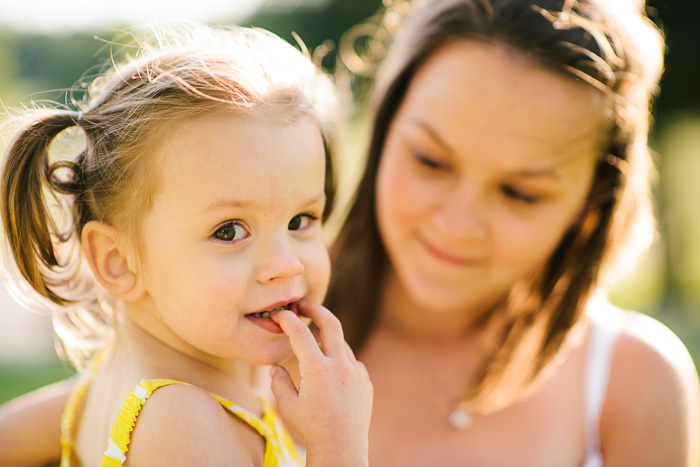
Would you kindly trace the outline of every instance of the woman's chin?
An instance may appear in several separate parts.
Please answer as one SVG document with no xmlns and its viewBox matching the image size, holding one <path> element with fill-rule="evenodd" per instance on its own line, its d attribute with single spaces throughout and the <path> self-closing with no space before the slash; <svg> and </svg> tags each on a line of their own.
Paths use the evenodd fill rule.
<svg viewBox="0 0 700 467">
<path fill-rule="evenodd" d="M 495 306 L 503 295 L 502 293 L 489 293 L 485 290 L 479 290 L 474 287 L 434 284 L 430 286 L 423 284 L 412 288 L 409 292 L 413 301 L 423 310 L 435 318 L 451 319 L 451 317 L 461 320 L 471 317 L 476 318 L 482 316 Z"/>
</svg>

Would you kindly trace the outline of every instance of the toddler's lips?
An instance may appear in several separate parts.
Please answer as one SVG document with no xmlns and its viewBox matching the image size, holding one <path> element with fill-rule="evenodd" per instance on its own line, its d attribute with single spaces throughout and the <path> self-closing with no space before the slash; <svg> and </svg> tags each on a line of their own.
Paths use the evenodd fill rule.
<svg viewBox="0 0 700 467">
<path fill-rule="evenodd" d="M 266 330 L 275 334 L 279 334 L 283 333 L 281 327 L 270 318 L 274 313 L 286 309 L 291 311 L 298 316 L 299 315 L 298 302 L 294 301 L 268 310 L 246 314 L 245 317 L 252 321 L 253 323 Z"/>
<path fill-rule="evenodd" d="M 299 316 L 298 303 L 299 302 L 295 301 L 289 303 L 263 311 L 250 313 L 244 316 L 251 317 L 269 319 L 271 315 L 276 312 L 281 310 L 286 309 L 291 311 Z"/>
</svg>

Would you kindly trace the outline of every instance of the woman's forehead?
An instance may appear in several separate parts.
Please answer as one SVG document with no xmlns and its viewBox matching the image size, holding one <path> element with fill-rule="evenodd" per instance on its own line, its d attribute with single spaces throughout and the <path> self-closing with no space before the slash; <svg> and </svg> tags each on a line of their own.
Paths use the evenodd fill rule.
<svg viewBox="0 0 700 467">
<path fill-rule="evenodd" d="M 485 96 L 496 105 L 510 105 L 513 112 L 547 111 L 558 112 L 573 119 L 589 114 L 603 118 L 610 103 L 606 95 L 574 75 L 567 75 L 564 70 L 558 71 L 539 62 L 527 52 L 497 43 L 489 43 L 473 39 L 465 39 L 448 43 L 435 50 L 418 69 L 409 86 L 409 92 L 419 90 L 430 98 L 436 99 L 441 96 L 446 96 L 456 104 L 467 104 L 476 97 Z M 515 102 L 529 105 L 514 106 Z M 522 97 L 533 97 L 529 101 Z"/>
<path fill-rule="evenodd" d="M 515 152 L 534 157 L 539 155 L 586 152 L 592 147 L 600 147 L 608 132 L 607 103 L 605 97 L 595 89 L 570 77 L 555 73 L 529 60 L 515 56 L 513 50 L 472 40 L 467 40 L 449 44 L 436 51 L 420 68 L 414 76 L 397 116 L 398 120 L 409 126 L 420 127 L 447 147 L 455 149 L 468 147 L 472 152 Z"/>
</svg>

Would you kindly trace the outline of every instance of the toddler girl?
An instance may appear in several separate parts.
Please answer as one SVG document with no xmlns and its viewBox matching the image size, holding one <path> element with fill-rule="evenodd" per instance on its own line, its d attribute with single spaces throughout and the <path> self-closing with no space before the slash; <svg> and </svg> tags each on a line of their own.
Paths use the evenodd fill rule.
<svg viewBox="0 0 700 467">
<path fill-rule="evenodd" d="M 332 85 L 301 53 L 271 34 L 255 29 L 216 30 L 196 25 L 156 29 L 154 46 L 143 46 L 135 56 L 94 83 L 82 111 L 37 109 L 13 138 L 6 153 L 1 184 L 3 228 L 18 273 L 16 290 L 28 291 L 56 305 L 56 331 L 68 353 L 76 359 L 81 351 L 94 354 L 66 406 L 62 422 L 62 465 L 122 465 L 128 457 L 129 465 L 300 465 L 302 460 L 272 407 L 251 388 L 254 365 L 272 365 L 272 388 L 281 414 L 306 445 L 308 465 L 366 465 L 372 389 L 366 371 L 349 350 L 336 317 L 320 305 L 328 285 L 329 262 L 320 227 L 333 195 L 329 125 L 333 101 Z M 50 161 L 49 145 L 60 132 L 76 125 L 85 133 L 85 147 L 73 161 Z M 278 365 L 294 355 L 298 358 L 300 379 L 296 387 L 287 371 Z M 319 329 L 319 344 L 304 322 L 311 318 Z"/>
</svg>

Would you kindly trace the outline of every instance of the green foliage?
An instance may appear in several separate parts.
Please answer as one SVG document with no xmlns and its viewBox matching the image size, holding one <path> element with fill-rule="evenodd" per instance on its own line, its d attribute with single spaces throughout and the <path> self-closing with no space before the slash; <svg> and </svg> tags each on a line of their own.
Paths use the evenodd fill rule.
<svg viewBox="0 0 700 467">
<path fill-rule="evenodd" d="M 293 43 L 295 42 L 292 32 L 296 33 L 301 39 L 307 48 L 312 51 L 326 41 L 331 41 L 336 48 L 328 56 L 328 60 L 324 60 L 323 66 L 331 70 L 335 67 L 335 54 L 340 38 L 345 31 L 369 17 L 381 8 L 382 0 L 356 0 L 350 1 L 332 0 L 315 7 L 305 7 L 293 9 L 284 6 L 284 1 L 268 2 L 268 6 L 263 8 L 244 21 L 242 25 L 252 25 L 268 29 L 283 38 Z"/>
<path fill-rule="evenodd" d="M 96 40 L 93 34 L 79 33 L 59 37 L 37 34 L 21 34 L 4 32 L 0 45 L 0 94 L 4 105 L 14 107 L 21 103 L 27 104 L 31 101 L 40 101 L 49 100 L 65 104 L 70 97 L 69 91 L 81 78 L 90 79 L 89 74 L 85 75 L 86 70 L 97 70 L 109 59 L 109 51 L 103 42 Z"/>
<path fill-rule="evenodd" d="M 74 374 L 74 371 L 67 365 L 59 361 L 57 357 L 45 362 L 32 364 L 10 365 L 0 365 L 0 404 L 37 388 L 65 379 Z"/>
</svg>

